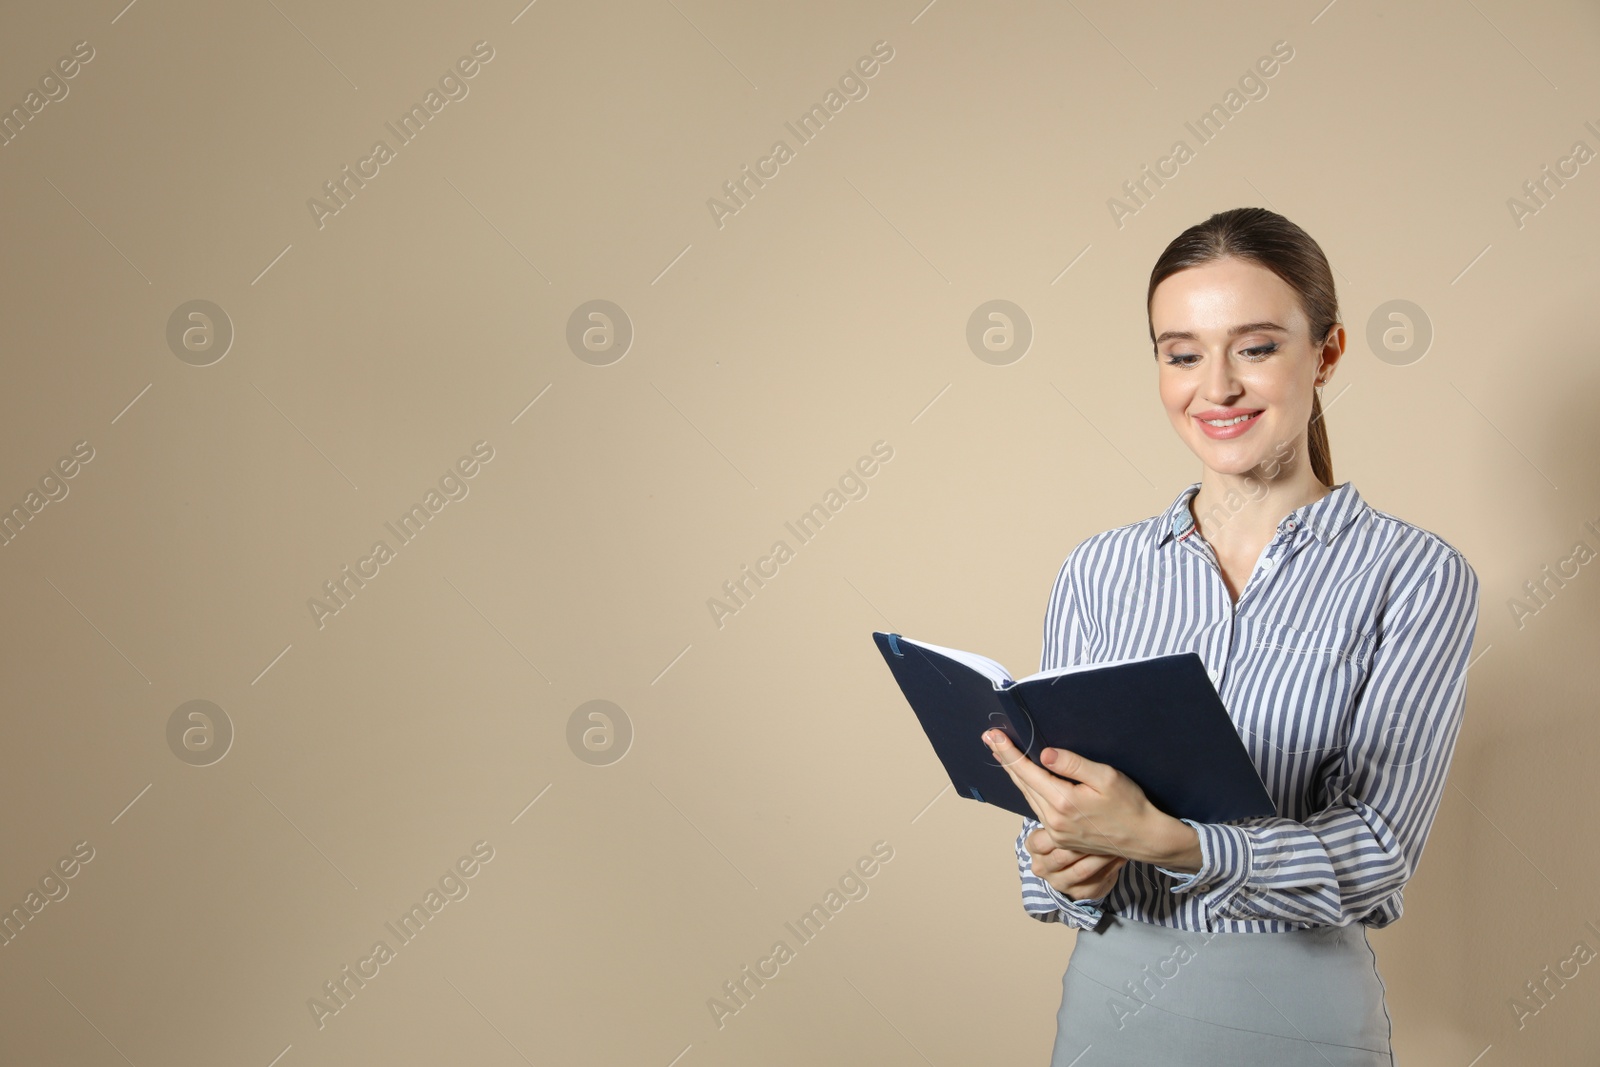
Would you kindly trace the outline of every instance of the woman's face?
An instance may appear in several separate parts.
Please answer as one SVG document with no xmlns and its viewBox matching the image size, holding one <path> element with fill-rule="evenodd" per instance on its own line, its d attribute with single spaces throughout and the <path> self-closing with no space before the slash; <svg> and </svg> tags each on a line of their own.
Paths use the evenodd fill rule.
<svg viewBox="0 0 1600 1067">
<path fill-rule="evenodd" d="M 1160 398 L 1178 434 L 1207 467 L 1219 473 L 1243 475 L 1265 466 L 1271 478 L 1281 470 L 1309 469 L 1304 449 L 1318 367 L 1325 364 L 1330 371 L 1343 349 L 1345 331 L 1336 325 L 1326 353 L 1319 339 L 1313 340 L 1296 291 L 1270 270 L 1243 259 L 1228 257 L 1175 273 L 1159 284 L 1151 300 L 1151 323 L 1155 334 Z M 1242 422 L 1226 426 L 1208 425 L 1201 417 L 1222 421 L 1241 415 L 1251 416 Z"/>
</svg>

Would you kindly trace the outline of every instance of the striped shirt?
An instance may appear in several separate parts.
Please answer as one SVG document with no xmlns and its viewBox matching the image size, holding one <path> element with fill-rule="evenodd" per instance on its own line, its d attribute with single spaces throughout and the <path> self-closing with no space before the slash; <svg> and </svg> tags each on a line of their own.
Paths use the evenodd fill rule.
<svg viewBox="0 0 1600 1067">
<path fill-rule="evenodd" d="M 1193 930 L 1258 933 L 1359 923 L 1382 928 L 1401 916 L 1403 887 L 1415 870 L 1437 809 L 1462 718 L 1467 663 L 1478 616 L 1478 578 L 1461 553 L 1439 536 L 1367 505 L 1349 481 L 1283 517 L 1235 603 L 1224 583 L 1216 556 L 1195 525 L 1190 503 L 1201 482 L 1185 488 L 1163 514 L 1090 536 L 1070 552 L 1058 573 L 1047 609 L 1040 668 L 1194 651 L 1199 654 L 1280 815 L 1220 823 L 1186 822 L 1197 831 L 1203 866 L 1192 875 L 1130 860 L 1104 899 L 1070 900 L 1033 873 L 1024 840 L 1041 823 L 1027 817 L 1015 843 L 1025 911 L 1039 920 L 1092 929 L 1106 911 L 1141 922 Z M 1219 504 L 1212 522 L 1225 525 L 1229 513 Z"/>
</svg>

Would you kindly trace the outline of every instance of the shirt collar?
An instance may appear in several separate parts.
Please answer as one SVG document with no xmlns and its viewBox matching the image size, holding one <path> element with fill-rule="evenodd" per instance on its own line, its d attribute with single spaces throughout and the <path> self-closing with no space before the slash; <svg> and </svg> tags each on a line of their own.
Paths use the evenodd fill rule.
<svg viewBox="0 0 1600 1067">
<path fill-rule="evenodd" d="M 1367 506 L 1352 482 L 1346 481 L 1334 486 L 1331 491 L 1319 499 L 1296 509 L 1284 517 L 1279 526 L 1280 531 L 1290 521 L 1305 526 L 1324 544 L 1330 544 Z M 1159 546 L 1171 540 L 1192 534 L 1196 529 L 1189 503 L 1202 485 L 1197 481 L 1185 487 L 1153 525 L 1152 534 L 1155 546 Z"/>
</svg>

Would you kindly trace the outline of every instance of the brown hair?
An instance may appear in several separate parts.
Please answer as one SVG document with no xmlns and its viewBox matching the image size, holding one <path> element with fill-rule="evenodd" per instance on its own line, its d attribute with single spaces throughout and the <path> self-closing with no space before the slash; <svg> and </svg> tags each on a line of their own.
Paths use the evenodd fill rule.
<svg viewBox="0 0 1600 1067">
<path fill-rule="evenodd" d="M 1250 261 L 1275 273 L 1297 292 L 1314 344 L 1325 340 L 1339 319 L 1336 290 L 1330 266 L 1320 246 L 1303 229 L 1279 214 L 1263 208 L 1247 207 L 1220 212 L 1184 231 L 1167 246 L 1152 269 L 1147 298 L 1147 313 L 1153 350 L 1156 336 L 1148 314 L 1155 290 L 1162 281 L 1178 271 L 1230 256 Z M 1308 432 L 1308 452 L 1313 473 L 1325 485 L 1333 485 L 1331 456 L 1319 397 L 1314 393 Z"/>
</svg>

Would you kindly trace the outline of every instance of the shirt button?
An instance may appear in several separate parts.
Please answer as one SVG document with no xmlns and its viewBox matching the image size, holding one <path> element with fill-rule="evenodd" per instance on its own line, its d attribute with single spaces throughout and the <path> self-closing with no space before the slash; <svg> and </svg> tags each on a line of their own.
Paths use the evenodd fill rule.
<svg viewBox="0 0 1600 1067">
<path fill-rule="evenodd" d="M 1265 570 L 1271 570 L 1276 564 L 1276 557 L 1268 556 L 1263 559 L 1261 566 Z"/>
<path fill-rule="evenodd" d="M 1207 672 L 1214 686 L 1216 684 L 1220 676 L 1220 670 L 1214 669 L 1208 669 Z"/>
</svg>

